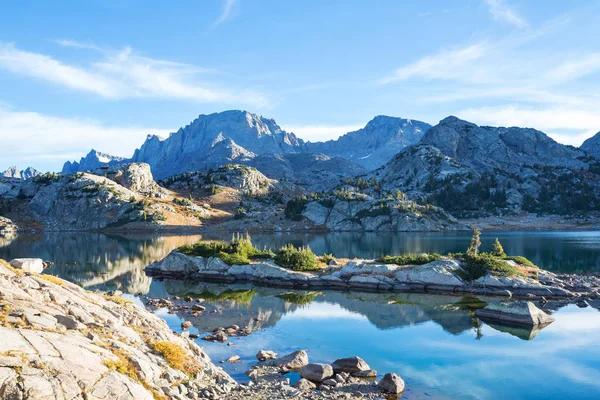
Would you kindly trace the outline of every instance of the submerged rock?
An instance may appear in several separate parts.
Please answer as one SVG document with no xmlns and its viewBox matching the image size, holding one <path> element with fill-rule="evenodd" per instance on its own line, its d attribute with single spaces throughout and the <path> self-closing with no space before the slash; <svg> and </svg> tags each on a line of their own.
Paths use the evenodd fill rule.
<svg viewBox="0 0 600 400">
<path fill-rule="evenodd" d="M 480 318 L 486 320 L 486 319 L 502 323 L 529 326 L 545 326 L 555 321 L 555 319 L 544 312 L 529 301 L 502 301 L 489 303 L 487 307 L 475 311 L 475 315 Z"/>
</svg>

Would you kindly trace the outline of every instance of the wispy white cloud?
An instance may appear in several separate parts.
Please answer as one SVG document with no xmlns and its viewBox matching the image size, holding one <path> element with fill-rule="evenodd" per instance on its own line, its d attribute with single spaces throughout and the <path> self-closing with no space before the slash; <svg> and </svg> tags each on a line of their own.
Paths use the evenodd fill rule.
<svg viewBox="0 0 600 400">
<path fill-rule="evenodd" d="M 505 4 L 503 0 L 484 0 L 488 8 L 490 13 L 495 20 L 503 21 L 518 27 L 524 27 L 528 25 L 527 21 L 509 6 Z"/>
<path fill-rule="evenodd" d="M 137 126 L 110 126 L 92 119 L 82 118 L 63 118 L 32 112 L 14 110 L 0 107 L 0 159 L 2 164 L 0 170 L 10 165 L 16 164 L 22 167 L 31 165 L 42 169 L 47 166 L 59 169 L 65 161 L 79 158 L 84 155 L 92 148 L 118 156 L 130 157 L 135 149 L 142 143 L 148 134 L 167 135 L 170 130 L 161 128 Z"/>
<path fill-rule="evenodd" d="M 99 50 L 99 51 L 103 49 L 95 44 L 87 42 L 83 42 L 67 39 L 56 39 L 58 40 L 53 40 L 53 42 L 62 46 L 67 47 L 83 49 Z"/>
<path fill-rule="evenodd" d="M 357 124 L 353 125 L 285 125 L 281 127 L 287 131 L 295 133 L 298 137 L 312 142 L 321 141 L 326 141 L 332 139 L 336 139 L 346 133 L 360 129 L 364 125 Z"/>
<path fill-rule="evenodd" d="M 223 0 L 223 9 L 220 15 L 214 22 L 212 26 L 215 27 L 219 25 L 229 19 L 232 15 L 232 11 L 233 11 L 236 0 Z"/>
<path fill-rule="evenodd" d="M 426 56 L 414 62 L 397 69 L 394 73 L 380 81 L 381 84 L 387 84 L 401 81 L 405 81 L 412 78 L 422 78 L 428 80 L 438 79 L 445 80 L 451 79 L 464 80 L 476 80 L 479 78 L 475 75 L 466 75 L 461 69 L 484 57 L 489 50 L 484 42 L 452 50 L 445 50 L 433 55 Z"/>
<path fill-rule="evenodd" d="M 268 98 L 262 93 L 246 89 L 236 90 L 220 87 L 198 79 L 199 74 L 214 71 L 199 68 L 186 64 L 163 60 L 158 60 L 138 55 L 129 47 L 116 51 L 94 47 L 100 51 L 100 60 L 86 65 L 69 65 L 50 56 L 21 50 L 13 44 L 0 43 L 0 68 L 16 74 L 38 79 L 72 89 L 87 92 L 109 99 L 138 98 L 182 99 L 195 101 L 233 104 L 240 103 L 262 108 L 268 104 Z M 61 41 L 62 45 L 79 48 L 84 46 L 77 42 Z"/>
</svg>

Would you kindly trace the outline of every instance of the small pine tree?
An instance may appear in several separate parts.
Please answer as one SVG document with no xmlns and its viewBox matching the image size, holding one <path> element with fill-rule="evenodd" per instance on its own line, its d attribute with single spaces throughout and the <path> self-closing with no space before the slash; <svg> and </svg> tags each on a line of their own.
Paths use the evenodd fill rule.
<svg viewBox="0 0 600 400">
<path fill-rule="evenodd" d="M 492 253 L 494 256 L 501 257 L 506 257 L 506 253 L 505 253 L 503 248 L 498 238 L 496 238 L 494 243 Z"/>
<path fill-rule="evenodd" d="M 191 193 L 189 195 L 189 200 L 192 201 L 193 201 L 193 197 Z"/>
<path fill-rule="evenodd" d="M 473 235 L 468 249 L 467 250 L 467 254 L 471 256 L 477 256 L 479 251 L 479 248 L 481 245 L 480 237 L 481 233 L 477 228 L 473 228 Z"/>
</svg>

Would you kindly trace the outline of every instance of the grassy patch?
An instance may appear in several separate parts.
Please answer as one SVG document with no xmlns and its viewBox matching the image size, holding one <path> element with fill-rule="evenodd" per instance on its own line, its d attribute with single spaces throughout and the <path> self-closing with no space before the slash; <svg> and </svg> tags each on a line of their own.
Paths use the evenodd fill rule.
<svg viewBox="0 0 600 400">
<path fill-rule="evenodd" d="M 517 263 L 518 264 L 525 265 L 525 266 L 538 269 L 539 267 L 525 257 L 521 256 L 505 256 L 504 259 L 507 260 L 511 260 Z"/>
<path fill-rule="evenodd" d="M 166 341 L 161 341 L 159 342 L 151 342 L 149 345 L 154 351 L 162 356 L 173 369 L 179 370 L 191 377 L 194 376 L 204 368 L 196 361 L 178 344 Z"/>
<path fill-rule="evenodd" d="M 179 250 L 184 254 L 192 256 L 211 257 L 220 257 L 227 265 L 244 265 L 249 264 L 252 259 L 270 259 L 274 257 L 274 253 L 266 249 L 260 250 L 253 246 L 249 235 L 242 236 L 238 235 L 233 237 L 230 243 L 217 241 L 201 242 L 191 245 L 180 247 Z"/>
<path fill-rule="evenodd" d="M 319 261 L 325 263 L 323 264 L 329 265 L 330 262 L 337 259 L 332 255 L 334 254 L 324 254 L 318 258 Z"/>
<path fill-rule="evenodd" d="M 290 244 L 288 244 L 280 249 L 274 259 L 277 264 L 283 267 L 296 271 L 309 271 L 318 269 L 318 262 L 316 256 L 309 247 L 305 247 L 297 248 Z"/>
<path fill-rule="evenodd" d="M 397 256 L 384 256 L 377 259 L 377 261 L 387 264 L 406 265 L 421 265 L 436 261 L 443 259 L 442 255 L 435 253 L 431 254 L 408 254 Z"/>
</svg>

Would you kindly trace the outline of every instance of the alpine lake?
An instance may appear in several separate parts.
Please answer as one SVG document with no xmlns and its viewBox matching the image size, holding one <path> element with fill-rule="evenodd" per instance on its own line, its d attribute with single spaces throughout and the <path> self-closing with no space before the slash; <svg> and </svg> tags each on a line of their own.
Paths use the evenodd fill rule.
<svg viewBox="0 0 600 400">
<path fill-rule="evenodd" d="M 194 323 L 189 332 L 202 336 L 217 327 L 233 325 L 250 326 L 254 332 L 248 336 L 230 339 L 232 346 L 198 340 L 216 364 L 236 354 L 241 357 L 240 362 L 219 364 L 238 381 L 248 382 L 245 371 L 256 362 L 255 354 L 261 349 L 273 350 L 281 355 L 300 349 L 307 349 L 311 362 L 331 362 L 337 358 L 358 355 L 380 373 L 396 372 L 405 380 L 407 389 L 402 399 L 600 399 L 600 300 L 582 308 L 572 304 L 557 308 L 553 314 L 557 321 L 541 330 L 505 327 L 483 323 L 474 316 L 474 310 L 485 305 L 486 298 L 423 294 L 366 293 L 331 291 L 297 291 L 240 284 L 228 285 L 187 281 L 152 280 L 144 274 L 145 266 L 164 257 L 174 248 L 202 240 L 231 239 L 231 233 L 218 232 L 181 236 L 143 234 L 111 235 L 74 232 L 70 233 L 23 234 L 12 240 L 0 239 L 0 258 L 38 257 L 55 263 L 46 273 L 57 275 L 90 290 L 120 290 L 143 307 L 147 298 L 186 296 L 204 299 L 208 309 L 197 317 L 167 313 L 166 308 L 155 311 L 177 332 L 185 319 Z M 275 249 L 287 243 L 310 246 L 316 254 L 331 253 L 337 257 L 375 258 L 385 254 L 434 252 L 443 253 L 465 251 L 470 241 L 470 233 L 254 233 L 251 238 L 256 246 Z M 542 268 L 557 272 L 579 273 L 600 272 L 600 232 L 483 232 L 481 250 L 488 251 L 497 236 L 508 254 L 525 256 Z M 290 373 L 293 382 L 298 377 Z"/>
</svg>

